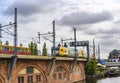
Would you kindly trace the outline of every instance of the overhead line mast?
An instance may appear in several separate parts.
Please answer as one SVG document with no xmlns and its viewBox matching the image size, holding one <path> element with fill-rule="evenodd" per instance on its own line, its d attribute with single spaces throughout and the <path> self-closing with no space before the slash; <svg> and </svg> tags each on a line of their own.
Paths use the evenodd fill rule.
<svg viewBox="0 0 120 83">
<path fill-rule="evenodd" d="M 8 83 L 9 83 L 9 81 L 11 77 L 11 75 L 13 71 L 15 65 L 17 61 L 18 56 L 17 55 L 17 8 L 15 8 L 15 15 L 14 19 L 15 17 L 14 22 L 14 54 L 12 58 L 12 64 L 10 65 L 10 69 L 8 77 Z"/>
</svg>

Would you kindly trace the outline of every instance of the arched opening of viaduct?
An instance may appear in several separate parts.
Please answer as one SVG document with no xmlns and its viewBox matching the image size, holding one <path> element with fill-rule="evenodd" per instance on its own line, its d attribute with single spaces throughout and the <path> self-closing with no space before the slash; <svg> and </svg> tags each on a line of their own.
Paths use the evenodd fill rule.
<svg viewBox="0 0 120 83">
<path fill-rule="evenodd" d="M 12 81 L 14 81 L 16 83 L 46 83 L 46 76 L 44 72 L 40 66 L 35 64 L 26 64 L 22 65 L 16 68 L 16 69 L 13 73 L 11 80 Z"/>
</svg>

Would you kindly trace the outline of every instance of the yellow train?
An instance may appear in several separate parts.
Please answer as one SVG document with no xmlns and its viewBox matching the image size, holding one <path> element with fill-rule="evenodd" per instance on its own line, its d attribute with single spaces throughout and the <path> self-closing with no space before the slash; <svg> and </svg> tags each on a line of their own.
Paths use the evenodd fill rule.
<svg viewBox="0 0 120 83">
<path fill-rule="evenodd" d="M 0 54 L 14 54 L 14 46 L 6 45 L 1 45 L 0 43 Z M 22 55 L 30 55 L 30 53 L 31 55 L 30 48 L 19 46 L 21 47 L 17 47 L 17 54 Z"/>
</svg>

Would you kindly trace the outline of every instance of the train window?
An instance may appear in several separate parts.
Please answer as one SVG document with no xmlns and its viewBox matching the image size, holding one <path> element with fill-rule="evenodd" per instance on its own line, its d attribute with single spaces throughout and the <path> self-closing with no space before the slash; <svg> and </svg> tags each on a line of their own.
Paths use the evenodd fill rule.
<svg viewBox="0 0 120 83">
<path fill-rule="evenodd" d="M 9 51 L 12 51 L 12 49 L 13 48 L 9 47 Z"/>
<path fill-rule="evenodd" d="M 27 47 L 27 52 L 29 52 L 29 49 Z"/>
<path fill-rule="evenodd" d="M 26 52 L 26 48 L 24 48 L 24 52 Z"/>
<path fill-rule="evenodd" d="M 0 45 L 0 50 L 2 50 L 2 45 Z"/>
<path fill-rule="evenodd" d="M 7 47 L 5 45 L 4 48 L 5 52 L 7 49 Z"/>
<path fill-rule="evenodd" d="M 30 52 L 30 49 L 28 47 L 28 52 Z"/>
<path fill-rule="evenodd" d="M 12 47 L 12 51 L 14 51 L 14 47 Z"/>
<path fill-rule="evenodd" d="M 22 52 L 24 52 L 24 48 L 22 48 Z"/>
<path fill-rule="evenodd" d="M 20 47 L 20 52 L 22 52 L 22 47 Z"/>
<path fill-rule="evenodd" d="M 25 52 L 27 52 L 27 48 L 25 48 Z"/>
<path fill-rule="evenodd" d="M 27 48 L 25 48 L 25 52 L 27 52 Z"/>
<path fill-rule="evenodd" d="M 17 48 L 17 52 L 20 52 L 20 48 Z"/>
<path fill-rule="evenodd" d="M 2 50 L 5 50 L 5 48 L 6 47 L 2 46 Z"/>
<path fill-rule="evenodd" d="M 30 52 L 30 49 L 28 49 L 28 52 Z"/>
<path fill-rule="evenodd" d="M 6 50 L 9 50 L 9 47 L 6 47 Z"/>
</svg>

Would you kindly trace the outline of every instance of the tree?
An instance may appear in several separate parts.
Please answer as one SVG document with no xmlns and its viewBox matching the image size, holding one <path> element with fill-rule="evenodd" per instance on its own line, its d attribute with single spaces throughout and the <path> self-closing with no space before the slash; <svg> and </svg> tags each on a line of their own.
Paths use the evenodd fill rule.
<svg viewBox="0 0 120 83">
<path fill-rule="evenodd" d="M 33 42 L 32 41 L 29 45 L 30 50 L 32 55 L 34 54 L 33 46 Z"/>
<path fill-rule="evenodd" d="M 0 39 L 0 43 L 2 46 L 2 41 Z"/>
<path fill-rule="evenodd" d="M 46 42 L 45 44 L 44 42 L 42 52 L 42 56 L 47 56 L 48 52 L 47 54 Z"/>
<path fill-rule="evenodd" d="M 32 42 L 29 44 L 29 47 L 32 55 L 38 55 L 38 50 L 37 52 L 38 48 L 37 50 L 37 44 Z"/>
<path fill-rule="evenodd" d="M 23 46 L 21 42 L 20 45 L 21 48 Z"/>
<path fill-rule="evenodd" d="M 7 41 L 6 40 L 5 45 L 9 45 L 9 42 Z"/>
<path fill-rule="evenodd" d="M 96 61 L 92 59 L 90 60 L 89 61 L 86 66 L 85 73 L 88 75 L 92 75 L 96 74 L 96 68 L 97 70 Z"/>
<path fill-rule="evenodd" d="M 34 55 L 38 55 L 37 45 L 38 44 L 34 43 Z"/>
</svg>

